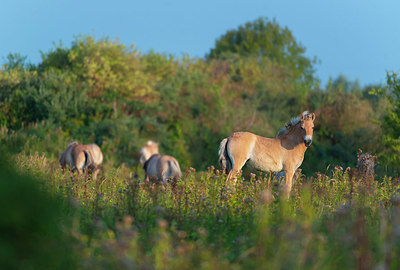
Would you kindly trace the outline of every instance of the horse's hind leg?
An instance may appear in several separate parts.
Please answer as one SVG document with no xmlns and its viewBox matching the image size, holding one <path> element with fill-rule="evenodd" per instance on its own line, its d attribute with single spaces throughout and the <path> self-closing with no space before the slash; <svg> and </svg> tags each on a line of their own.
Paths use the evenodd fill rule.
<svg viewBox="0 0 400 270">
<path fill-rule="evenodd" d="M 229 183 L 233 182 L 233 184 L 236 184 L 237 180 L 237 178 L 239 175 L 242 168 L 245 164 L 249 158 L 250 152 L 252 151 L 251 148 L 251 144 L 247 143 L 243 145 L 243 142 L 240 141 L 240 138 L 232 138 L 227 142 L 226 151 L 226 155 L 229 159 L 231 164 L 231 169 L 229 173 L 226 181 L 226 185 Z"/>
<path fill-rule="evenodd" d="M 226 185 L 233 182 L 234 186 L 235 185 L 237 181 L 237 177 L 239 176 L 240 172 L 240 171 L 244 165 L 246 163 L 247 159 L 240 159 L 233 161 L 233 167 L 227 176 Z"/>
<path fill-rule="evenodd" d="M 166 185 L 168 181 L 168 180 L 170 177 L 171 176 L 170 169 L 169 165 L 165 164 L 164 164 L 161 169 L 159 177 L 159 179 L 163 185 Z"/>
<path fill-rule="evenodd" d="M 93 179 L 96 180 L 97 180 L 97 175 L 99 174 L 100 170 L 100 168 L 95 168 L 93 172 Z"/>
<path fill-rule="evenodd" d="M 238 173 L 237 171 L 233 171 L 233 168 L 228 174 L 225 184 L 226 185 L 228 185 L 233 180 L 236 185 L 237 177 L 237 173 Z"/>
<path fill-rule="evenodd" d="M 85 173 L 84 172 L 83 168 L 77 168 L 78 175 L 81 176 Z"/>
</svg>

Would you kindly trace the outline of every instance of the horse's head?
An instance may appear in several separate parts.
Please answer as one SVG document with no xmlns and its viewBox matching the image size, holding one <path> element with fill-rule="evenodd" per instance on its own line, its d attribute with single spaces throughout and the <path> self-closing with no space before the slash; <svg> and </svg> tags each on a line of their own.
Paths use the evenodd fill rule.
<svg viewBox="0 0 400 270">
<path fill-rule="evenodd" d="M 152 141 L 148 141 L 146 145 L 140 149 L 139 153 L 140 161 L 141 165 L 143 166 L 146 161 L 154 154 L 157 154 L 159 150 L 158 145 L 159 144 Z"/>
<path fill-rule="evenodd" d="M 310 146 L 312 142 L 313 130 L 314 126 L 315 114 L 313 113 L 304 112 L 300 115 L 300 119 L 301 121 L 300 126 L 302 130 L 304 133 L 304 143 L 306 147 L 309 147 Z"/>
</svg>

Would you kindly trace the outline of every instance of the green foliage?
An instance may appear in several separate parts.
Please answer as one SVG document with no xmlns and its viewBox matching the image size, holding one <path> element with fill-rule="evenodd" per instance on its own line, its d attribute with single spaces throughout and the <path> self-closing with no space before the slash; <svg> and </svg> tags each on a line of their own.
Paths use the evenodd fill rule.
<svg viewBox="0 0 400 270">
<path fill-rule="evenodd" d="M 103 39 L 97 40 L 90 36 L 84 36 L 75 40 L 70 49 L 59 48 L 42 55 L 43 61 L 39 66 L 39 70 L 43 71 L 55 69 L 60 72 L 69 71 L 72 76 L 67 80 L 76 81 L 84 84 L 90 88 L 90 96 L 97 98 L 103 101 L 112 101 L 119 98 L 132 99 L 145 96 L 151 94 L 152 86 L 156 81 L 153 77 L 144 74 L 140 56 L 138 52 L 132 46 L 129 50 L 122 44 L 118 42 L 113 42 L 108 39 Z"/>
<path fill-rule="evenodd" d="M 368 95 L 369 87 L 363 88 L 341 76 L 329 83 L 326 89 L 319 89 L 316 85 L 293 75 L 301 69 L 288 66 L 284 59 L 304 57 L 299 48 L 298 55 L 282 55 L 277 58 L 242 55 L 235 53 L 206 60 L 186 57 L 180 58 L 153 52 L 142 55 L 132 47 L 128 48 L 116 41 L 85 36 L 76 39 L 69 48 L 59 45 L 47 53 L 42 54 L 43 61 L 36 67 L 25 65 L 23 57 L 17 55 L 11 56 L 0 72 L 0 124 L 3 128 L 1 140 L 12 146 L 10 150 L 31 153 L 45 151 L 48 157 L 54 157 L 74 140 L 84 143 L 95 142 L 101 146 L 105 155 L 105 162 L 115 166 L 122 163 L 132 166 L 137 165 L 136 153 L 149 138 L 161 143 L 161 152 L 175 156 L 184 168 L 193 167 L 204 169 L 211 164 L 216 164 L 219 141 L 235 131 L 248 131 L 267 137 L 274 137 L 282 126 L 291 118 L 306 110 L 317 112 L 316 129 L 313 146 L 308 150 L 302 167 L 307 174 L 323 170 L 330 164 L 351 164 L 358 148 L 375 153 L 379 153 L 381 129 L 372 122 L 380 119 L 386 105 L 384 98 Z M 241 30 L 257 35 L 261 28 L 260 45 L 272 35 L 282 36 L 281 50 L 285 51 L 286 46 L 298 46 L 289 30 L 280 28 L 277 23 L 261 19 Z M 41 143 L 46 145 L 40 149 Z"/>
<path fill-rule="evenodd" d="M 399 164 L 400 160 L 399 156 L 400 152 L 400 84 L 400 78 L 397 73 L 387 73 L 387 88 L 375 90 L 370 93 L 383 96 L 387 99 L 390 106 L 385 107 L 387 108 L 383 119 L 381 122 L 381 126 L 384 133 L 383 136 L 383 142 L 389 149 L 382 154 L 387 164 L 389 164 L 394 169 L 398 172 L 400 168 Z"/>
<path fill-rule="evenodd" d="M 208 58 L 220 58 L 229 57 L 229 54 L 238 54 L 245 57 L 255 57 L 256 59 L 267 58 L 283 67 L 288 69 L 291 75 L 295 79 L 300 79 L 311 83 L 313 79 L 313 61 L 304 56 L 305 48 L 297 43 L 292 33 L 287 27 L 282 28 L 275 20 L 271 21 L 266 18 L 259 18 L 252 22 L 248 22 L 234 30 L 230 30 L 216 41 L 215 48 L 211 49 Z"/>
<path fill-rule="evenodd" d="M 213 168 L 197 173 L 192 169 L 187 171 L 182 179 L 174 185 L 161 186 L 147 183 L 140 183 L 140 178 L 131 178 L 126 167 L 106 168 L 98 180 L 86 179 L 68 174 L 62 175 L 57 161 L 47 159 L 43 156 L 21 154 L 12 157 L 18 169 L 33 174 L 43 179 L 45 189 L 55 195 L 68 198 L 79 211 L 71 211 L 71 204 L 62 204 L 61 212 L 76 218 L 70 232 L 77 243 L 70 247 L 80 267 L 92 269 L 130 269 L 134 268 L 149 269 L 206 269 L 259 268 L 263 267 L 275 269 L 290 268 L 303 269 L 374 268 L 380 266 L 395 270 L 400 264 L 397 254 L 400 250 L 400 243 L 396 229 L 400 224 L 400 206 L 399 183 L 386 178 L 367 186 L 363 180 L 350 176 L 350 171 L 337 167 L 326 174 L 319 174 L 314 178 L 306 179 L 302 177 L 296 182 L 289 200 L 280 198 L 280 183 L 270 175 L 248 179 L 240 178 L 235 190 L 224 186 L 225 176 Z M 58 257 L 54 253 L 46 257 L 49 262 Z M 42 194 L 44 191 L 32 190 L 32 194 Z"/>
<path fill-rule="evenodd" d="M 382 177 L 368 185 L 337 165 L 355 167 L 357 149 L 379 154 L 378 172 L 385 165 L 398 166 L 400 125 L 399 110 L 400 83 L 396 74 L 388 75 L 388 89 L 379 90 L 381 96 L 370 94 L 375 86 L 363 87 L 342 75 L 328 83 L 326 89 L 320 89 L 313 76 L 313 62 L 304 56 L 305 48 L 298 44 L 288 29 L 262 18 L 230 31 L 220 38 L 206 59 L 179 58 L 153 52 L 143 54 L 118 42 L 86 36 L 77 38 L 68 49 L 61 44 L 42 56 L 42 62 L 36 66 L 27 64 L 25 58 L 13 53 L 0 71 L 0 151 L 13 153 L 8 158 L 14 163 L 19 173 L 0 160 L 0 198 L 3 212 L 0 216 L 1 232 L 8 232 L 0 241 L 1 268 L 10 268 L 163 269 L 216 269 L 265 268 L 278 269 L 399 268 L 400 244 L 396 228 L 400 227 L 399 184 L 396 178 Z M 216 164 L 219 141 L 235 131 L 248 131 L 272 138 L 288 120 L 305 110 L 315 111 L 317 117 L 312 146 L 307 150 L 302 167 L 304 174 L 295 185 L 289 201 L 280 199 L 280 184 L 271 174 L 240 178 L 236 189 L 225 188 L 226 176 L 208 165 Z M 182 180 L 164 187 L 141 182 L 143 170 L 138 168 L 137 151 L 149 139 L 160 142 L 161 153 L 175 156 L 185 172 Z M 98 180 L 85 179 L 68 172 L 63 175 L 59 169 L 58 155 L 74 139 L 84 144 L 94 142 L 100 145 L 104 154 L 104 166 Z"/>
<path fill-rule="evenodd" d="M 0 244 L 0 267 L 3 269 L 75 269 L 76 265 L 75 253 L 71 249 L 73 242 L 71 236 L 66 233 L 69 223 L 64 212 L 69 206 L 59 198 L 55 198 L 56 194 L 48 195 L 47 190 L 43 190 L 42 183 L 25 172 L 17 172 L 6 159 L 8 157 L 3 150 L 0 159 L 0 229 L 1 233 Z M 43 166 L 44 157 L 40 157 L 40 166 Z M 18 166 L 24 166 L 20 162 Z M 30 161 L 30 166 L 34 165 Z M 35 165 L 39 166 L 39 162 Z"/>
<path fill-rule="evenodd" d="M 324 171 L 329 165 L 339 165 L 344 167 L 357 165 L 355 157 L 359 149 L 372 153 L 377 154 L 381 153 L 383 147 L 380 141 L 382 134 L 382 130 L 375 122 L 383 118 L 383 110 L 387 105 L 386 100 L 380 97 L 376 98 L 368 94 L 370 87 L 360 88 L 358 83 L 349 81 L 342 75 L 336 79 L 329 82 L 327 88 L 323 91 L 312 91 L 308 97 L 308 102 L 310 110 L 316 112 L 316 124 L 314 132 L 313 146 L 307 150 L 302 167 L 306 173 L 314 171 Z M 378 172 L 383 173 L 382 167 L 378 166 Z M 383 162 L 383 158 L 380 154 L 379 159 Z"/>
<path fill-rule="evenodd" d="M 15 54 L 10 53 L 7 57 L 7 64 L 4 65 L 5 70 L 9 71 L 15 69 L 22 69 L 30 66 L 26 62 L 27 57 L 23 56 L 18 53 L 13 53 Z"/>
</svg>

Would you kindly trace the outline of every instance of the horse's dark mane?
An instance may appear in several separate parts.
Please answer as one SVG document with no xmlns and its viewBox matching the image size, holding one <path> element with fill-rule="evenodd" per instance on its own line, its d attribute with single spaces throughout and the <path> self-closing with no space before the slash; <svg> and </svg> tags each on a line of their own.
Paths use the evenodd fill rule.
<svg viewBox="0 0 400 270">
<path fill-rule="evenodd" d="M 147 170 L 147 168 L 150 161 L 154 158 L 160 156 L 160 154 L 156 153 L 152 155 L 143 165 L 143 168 L 146 172 Z"/>
<path fill-rule="evenodd" d="M 295 117 L 291 118 L 290 122 L 286 123 L 284 127 L 280 129 L 280 130 L 277 135 L 276 138 L 281 138 L 287 134 L 299 123 L 301 122 L 301 120 L 300 116 Z M 305 117 L 310 117 L 311 114 L 307 111 L 305 111 L 301 114 Z"/>
</svg>

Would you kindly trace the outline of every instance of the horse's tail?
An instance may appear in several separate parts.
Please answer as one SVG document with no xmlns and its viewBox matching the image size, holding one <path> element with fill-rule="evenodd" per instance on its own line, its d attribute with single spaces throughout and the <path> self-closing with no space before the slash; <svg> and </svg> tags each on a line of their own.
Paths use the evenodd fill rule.
<svg viewBox="0 0 400 270">
<path fill-rule="evenodd" d="M 225 138 L 221 141 L 218 154 L 219 156 L 219 162 L 222 169 L 227 175 L 232 168 L 232 161 L 228 153 L 227 147 L 228 143 L 228 138 Z"/>
<path fill-rule="evenodd" d="M 83 150 L 85 157 L 85 162 L 83 168 L 93 169 L 95 166 L 95 165 L 91 152 L 87 150 Z"/>
<path fill-rule="evenodd" d="M 173 159 L 168 161 L 170 173 L 170 176 L 176 180 L 181 178 L 182 177 L 182 173 L 179 164 L 176 159 Z"/>
</svg>

